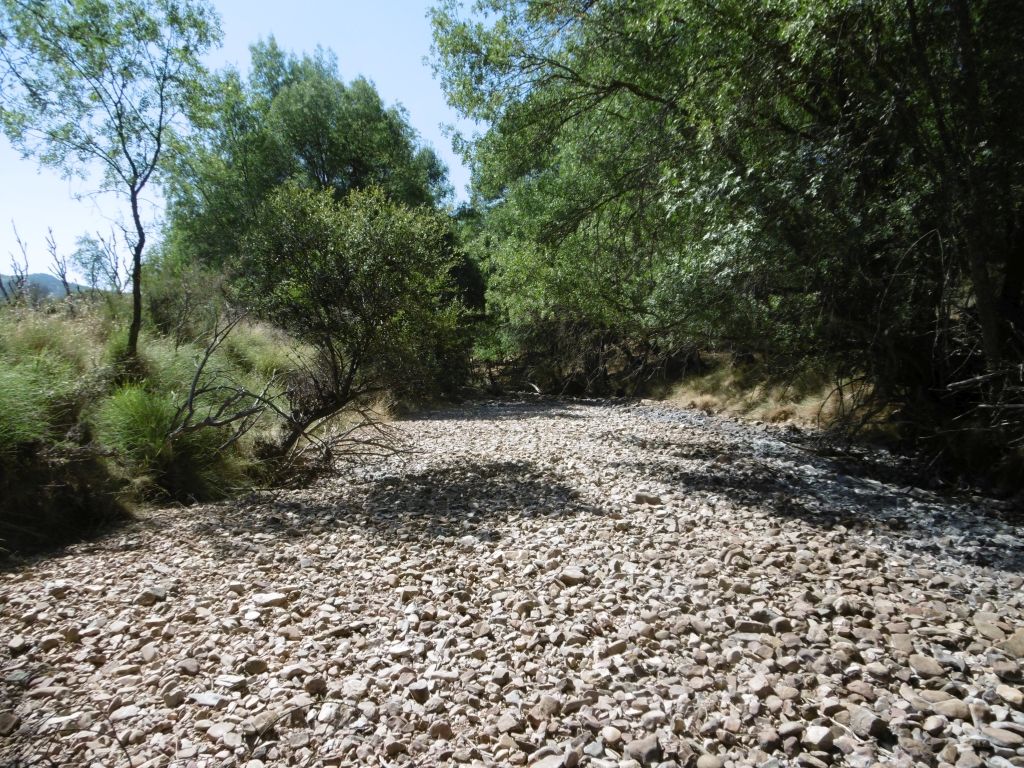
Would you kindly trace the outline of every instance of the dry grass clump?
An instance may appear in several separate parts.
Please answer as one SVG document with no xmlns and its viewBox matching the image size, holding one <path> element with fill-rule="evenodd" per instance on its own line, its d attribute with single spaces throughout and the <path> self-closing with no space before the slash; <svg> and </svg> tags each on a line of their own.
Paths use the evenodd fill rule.
<svg viewBox="0 0 1024 768">
<path fill-rule="evenodd" d="M 816 371 L 799 371 L 786 376 L 771 374 L 756 364 L 741 365 L 723 355 L 710 358 L 711 370 L 687 378 L 671 389 L 666 398 L 670 402 L 712 413 L 717 413 L 770 423 L 790 423 L 810 427 L 828 427 L 839 417 L 842 405 L 834 383 L 823 373 Z"/>
</svg>

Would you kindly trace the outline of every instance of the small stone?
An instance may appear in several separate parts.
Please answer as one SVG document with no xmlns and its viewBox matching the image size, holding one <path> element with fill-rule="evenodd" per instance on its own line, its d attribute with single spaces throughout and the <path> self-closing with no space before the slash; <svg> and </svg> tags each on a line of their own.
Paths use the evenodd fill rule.
<svg viewBox="0 0 1024 768">
<path fill-rule="evenodd" d="M 558 578 L 564 585 L 571 587 L 583 583 L 587 581 L 587 576 L 581 569 L 575 568 L 566 568 L 561 571 Z"/>
<path fill-rule="evenodd" d="M 1006 703 L 1018 709 L 1024 707 L 1024 693 L 1017 689 L 1004 684 L 1001 684 L 996 687 L 996 694 L 1000 696 Z"/>
<path fill-rule="evenodd" d="M 622 740 L 622 734 L 620 730 L 612 726 L 604 726 L 599 733 L 605 744 L 613 747 Z"/>
<path fill-rule="evenodd" d="M 770 632 L 769 626 L 761 622 L 743 619 L 736 622 L 734 629 L 736 632 L 746 634 L 766 634 Z"/>
<path fill-rule="evenodd" d="M 300 663 L 286 666 L 279 671 L 278 677 L 287 681 L 299 678 L 306 678 L 314 673 L 313 668 L 307 664 Z"/>
<path fill-rule="evenodd" d="M 630 742 L 625 746 L 624 753 L 626 757 L 637 761 L 642 765 L 652 765 L 662 759 L 662 749 L 657 736 L 652 734 L 640 739 Z"/>
<path fill-rule="evenodd" d="M 445 721 L 441 720 L 432 722 L 428 730 L 428 733 L 432 738 L 442 740 L 451 740 L 454 736 L 451 725 Z"/>
<path fill-rule="evenodd" d="M 252 596 L 253 601 L 257 606 L 262 608 L 273 607 L 286 607 L 288 603 L 288 598 L 285 594 L 277 592 L 271 592 L 267 593 L 257 593 Z"/>
<path fill-rule="evenodd" d="M 1024 628 L 1016 629 L 1016 632 L 999 645 L 1007 654 L 1019 659 L 1024 659 Z"/>
<path fill-rule="evenodd" d="M 243 723 L 243 729 L 247 735 L 252 735 L 263 736 L 273 731 L 281 720 L 283 715 L 282 713 L 276 710 L 267 710 L 260 713 Z"/>
<path fill-rule="evenodd" d="M 510 712 L 506 712 L 499 717 L 497 723 L 497 728 L 500 733 L 517 733 L 521 732 L 525 729 L 525 725 L 521 719 L 514 713 Z"/>
<path fill-rule="evenodd" d="M 386 755 L 391 758 L 397 757 L 398 755 L 408 753 L 408 746 L 403 742 L 397 739 L 390 739 L 384 743 L 384 750 Z"/>
<path fill-rule="evenodd" d="M 70 590 L 70 585 L 65 582 L 54 582 L 56 583 L 48 584 L 46 589 L 48 594 L 52 597 L 59 600 L 65 598 Z"/>
<path fill-rule="evenodd" d="M 946 700 L 936 702 L 931 705 L 932 710 L 937 714 L 942 715 L 950 719 L 962 720 L 966 720 L 970 719 L 970 711 L 968 705 L 959 699 L 951 698 Z"/>
<path fill-rule="evenodd" d="M 216 693 L 207 691 L 207 692 L 192 693 L 187 698 L 199 706 L 211 709 L 219 709 L 224 707 L 228 702 L 227 698 Z"/>
<path fill-rule="evenodd" d="M 748 687 L 752 694 L 762 699 L 770 695 L 774 692 L 772 686 L 765 677 L 761 675 L 757 675 L 749 682 Z"/>
<path fill-rule="evenodd" d="M 723 765 L 721 760 L 716 756 L 709 754 L 704 754 L 699 756 L 696 763 L 697 768 L 722 768 Z"/>
<path fill-rule="evenodd" d="M 346 697 L 355 698 L 362 698 L 368 692 L 369 682 L 366 678 L 358 676 L 354 676 L 345 680 L 342 686 L 343 693 Z"/>
<path fill-rule="evenodd" d="M 650 710 L 641 716 L 641 725 L 646 730 L 654 730 L 659 726 L 667 723 L 667 717 L 665 713 L 660 710 Z"/>
<path fill-rule="evenodd" d="M 206 733 L 207 737 L 215 742 L 219 741 L 235 727 L 233 723 L 225 722 L 220 722 L 212 724 Z"/>
<path fill-rule="evenodd" d="M 1024 674 L 1018 664 L 1012 661 L 1004 660 L 999 660 L 993 663 L 992 668 L 997 677 L 1005 680 L 1014 681 L 1020 681 L 1024 680 Z"/>
<path fill-rule="evenodd" d="M 9 640 L 7 646 L 11 654 L 16 656 L 24 653 L 31 648 L 31 642 L 24 637 L 19 635 L 16 635 Z"/>
<path fill-rule="evenodd" d="M 922 726 L 923 730 L 933 736 L 939 735 L 945 728 L 949 721 L 944 717 L 940 715 L 932 715 L 925 720 Z"/>
<path fill-rule="evenodd" d="M 984 736 L 996 746 L 1015 750 L 1024 745 L 1024 736 L 1014 732 L 1001 728 L 993 726 L 984 726 L 981 730 Z"/>
<path fill-rule="evenodd" d="M 144 589 L 135 599 L 135 604 L 145 607 L 150 607 L 158 602 L 162 602 L 166 600 L 167 592 L 165 588 L 156 586 L 151 586 Z"/>
<path fill-rule="evenodd" d="M 317 696 L 326 694 L 328 690 L 327 682 L 321 675 L 315 675 L 314 676 L 307 678 L 304 683 L 304 690 L 311 695 Z"/>
<path fill-rule="evenodd" d="M 909 661 L 911 669 L 921 677 L 930 678 L 944 675 L 944 670 L 940 663 L 933 658 L 917 654 L 910 654 Z"/>
<path fill-rule="evenodd" d="M 862 738 L 877 738 L 889 731 L 884 721 L 879 718 L 870 710 L 864 707 L 854 705 L 849 708 L 850 718 L 849 725 L 856 735 Z"/>
<path fill-rule="evenodd" d="M 544 695 L 530 711 L 529 716 L 532 722 L 538 725 L 543 721 L 558 715 L 562 707 L 561 702 L 556 698 L 549 695 Z"/>
<path fill-rule="evenodd" d="M 395 643 L 388 648 L 388 655 L 396 659 L 412 656 L 414 648 L 406 643 Z"/>
<path fill-rule="evenodd" d="M 833 745 L 833 737 L 829 728 L 822 726 L 808 726 L 804 732 L 802 738 L 802 742 L 814 750 L 829 751 Z"/>
<path fill-rule="evenodd" d="M 775 688 L 775 692 L 778 697 L 784 701 L 797 701 L 800 697 L 800 691 L 797 689 L 791 686 L 780 685 Z"/>
<path fill-rule="evenodd" d="M 150 663 L 156 659 L 159 655 L 159 651 L 157 645 L 153 643 L 148 643 L 140 649 L 140 653 L 144 662 L 146 663 Z"/>
<path fill-rule="evenodd" d="M 769 753 L 776 751 L 781 745 L 781 738 L 778 732 L 773 728 L 764 728 L 758 734 L 758 744 L 760 748 Z"/>
<path fill-rule="evenodd" d="M 985 768 L 985 763 L 977 753 L 969 747 L 962 751 L 956 763 L 956 768 Z"/>
<path fill-rule="evenodd" d="M 178 689 L 173 689 L 164 693 L 162 697 L 165 706 L 169 708 L 175 708 L 184 703 L 186 696 L 182 690 Z"/>
<path fill-rule="evenodd" d="M 175 671 L 188 676 L 194 676 L 198 674 L 199 670 L 199 664 L 197 660 L 190 658 L 177 662 L 174 667 Z"/>
<path fill-rule="evenodd" d="M 8 710 L 0 711 L 0 737 L 6 737 L 16 731 L 20 724 L 20 717 L 12 711 Z"/>
<path fill-rule="evenodd" d="M 804 723 L 797 721 L 782 722 L 778 727 L 778 732 L 783 739 L 800 736 L 805 731 L 806 727 Z"/>
<path fill-rule="evenodd" d="M 628 647 L 628 642 L 625 640 L 618 640 L 608 645 L 601 654 L 602 658 L 606 658 L 624 653 Z"/>
<path fill-rule="evenodd" d="M 222 674 L 215 677 L 214 682 L 215 686 L 226 689 L 230 691 L 239 691 L 246 690 L 248 686 L 248 681 L 246 677 L 242 675 L 230 674 Z"/>
<path fill-rule="evenodd" d="M 136 717 L 141 713 L 140 707 L 133 705 L 127 705 L 119 708 L 110 713 L 110 720 L 113 722 L 118 722 Z"/>
<path fill-rule="evenodd" d="M 423 680 L 419 680 L 410 684 L 407 689 L 410 696 L 413 700 L 420 704 L 424 704 L 430 697 L 430 690 L 427 682 Z"/>
<path fill-rule="evenodd" d="M 399 595 L 400 602 L 405 603 L 411 602 L 416 597 L 420 594 L 420 590 L 416 587 L 412 586 L 402 586 L 397 589 L 398 597 Z"/>
<path fill-rule="evenodd" d="M 664 503 L 660 496 L 644 491 L 638 491 L 634 494 L 633 501 L 636 504 L 640 504 L 654 506 L 660 506 Z"/>
<path fill-rule="evenodd" d="M 247 675 L 258 675 L 267 672 L 268 668 L 267 662 L 262 659 L 255 657 L 251 657 L 242 664 L 242 671 Z"/>
<path fill-rule="evenodd" d="M 566 768 L 566 765 L 564 755 L 557 754 L 555 755 L 546 755 L 530 763 L 530 768 Z"/>
</svg>

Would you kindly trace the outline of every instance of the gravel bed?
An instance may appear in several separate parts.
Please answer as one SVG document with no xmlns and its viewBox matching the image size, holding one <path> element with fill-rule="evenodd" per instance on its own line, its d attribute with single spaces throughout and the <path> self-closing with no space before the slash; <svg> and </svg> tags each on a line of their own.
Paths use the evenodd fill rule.
<svg viewBox="0 0 1024 768">
<path fill-rule="evenodd" d="M 871 478 L 802 447 L 787 431 L 652 403 L 562 402 L 482 403 L 397 421 L 408 451 L 383 460 L 340 463 L 336 475 L 311 487 L 215 505 L 145 511 L 126 530 L 0 572 L 0 766 L 345 766 L 518 765 L 544 768 L 666 766 L 1024 766 L 1024 528 L 1006 505 L 980 498 L 945 499 L 921 489 Z"/>
</svg>

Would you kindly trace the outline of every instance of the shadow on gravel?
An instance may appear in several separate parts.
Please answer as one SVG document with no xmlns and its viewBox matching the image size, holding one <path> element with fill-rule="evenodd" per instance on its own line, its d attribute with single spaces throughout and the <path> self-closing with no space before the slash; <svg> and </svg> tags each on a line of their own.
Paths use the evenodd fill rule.
<svg viewBox="0 0 1024 768">
<path fill-rule="evenodd" d="M 327 497 L 319 504 L 279 501 L 253 506 L 244 514 L 244 525 L 247 533 L 258 533 L 277 538 L 297 538 L 329 528 L 348 529 L 355 527 L 387 539 L 412 540 L 458 538 L 470 535 L 485 541 L 501 539 L 500 527 L 510 519 L 557 517 L 584 514 L 601 514 L 602 510 L 580 500 L 575 490 L 529 462 L 469 462 L 414 474 L 394 474 L 350 489 L 347 497 Z M 217 520 L 214 508 L 211 515 L 192 528 L 197 535 L 212 534 L 222 537 L 226 520 Z M 227 524 L 242 522 L 236 515 Z"/>
<path fill-rule="evenodd" d="M 748 455 L 733 455 L 730 460 L 705 462 L 703 467 L 694 468 L 663 459 L 631 463 L 629 467 L 650 480 L 685 493 L 702 493 L 726 498 L 734 504 L 758 507 L 781 519 L 798 519 L 824 530 L 844 526 L 852 537 L 865 530 L 897 540 L 907 549 L 960 563 L 1024 573 L 1024 540 L 996 509 L 984 510 L 922 491 L 883 483 L 869 477 L 844 474 L 842 467 L 808 456 L 804 465 L 772 467 Z"/>
</svg>

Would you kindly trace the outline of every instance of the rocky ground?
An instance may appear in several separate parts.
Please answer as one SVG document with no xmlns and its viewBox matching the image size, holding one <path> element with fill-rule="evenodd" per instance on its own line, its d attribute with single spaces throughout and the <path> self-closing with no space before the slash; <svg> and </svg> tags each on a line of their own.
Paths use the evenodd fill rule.
<svg viewBox="0 0 1024 768">
<path fill-rule="evenodd" d="M 1008 506 L 980 499 L 949 500 L 883 480 L 806 450 L 795 433 L 647 404 L 540 403 L 489 403 L 403 421 L 397 425 L 412 452 L 373 463 L 346 463 L 328 483 L 231 504 L 148 512 L 125 531 L 0 573 L 0 764 L 99 766 L 439 765 L 624 766 L 1024 765 L 1024 527 Z"/>
</svg>

